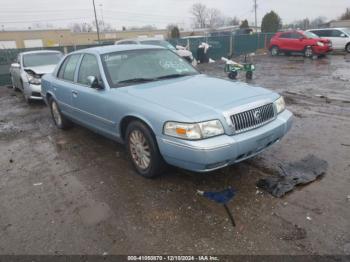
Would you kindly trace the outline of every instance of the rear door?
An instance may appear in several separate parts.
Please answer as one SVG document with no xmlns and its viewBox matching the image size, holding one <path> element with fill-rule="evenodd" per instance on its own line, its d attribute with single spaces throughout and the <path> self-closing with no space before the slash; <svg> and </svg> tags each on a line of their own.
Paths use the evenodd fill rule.
<svg viewBox="0 0 350 262">
<path fill-rule="evenodd" d="M 289 50 L 294 51 L 295 51 L 299 52 L 304 50 L 304 45 L 305 45 L 304 41 L 304 36 L 301 34 L 297 32 L 292 32 L 291 34 L 290 32 L 289 45 Z"/>
<path fill-rule="evenodd" d="M 74 118 L 86 125 L 109 135 L 114 136 L 117 134 L 116 123 L 111 119 L 113 114 L 110 110 L 112 110 L 111 102 L 108 98 L 108 91 L 105 87 L 101 75 L 98 57 L 92 54 L 84 54 L 78 70 L 77 79 L 72 96 L 74 111 Z M 90 87 L 88 79 L 89 76 L 93 76 L 97 78 L 102 88 L 98 89 Z"/>
<path fill-rule="evenodd" d="M 58 71 L 55 81 L 53 81 L 52 85 L 56 99 L 59 105 L 62 112 L 67 115 L 72 116 L 73 111 L 72 110 L 72 92 L 74 89 L 74 81 L 76 73 L 78 63 L 81 57 L 81 54 L 73 54 L 66 57 L 64 61 L 61 65 Z"/>
<path fill-rule="evenodd" d="M 290 42 L 289 44 L 290 40 L 290 33 L 281 33 L 278 40 L 279 44 L 279 49 L 284 50 L 289 50 Z"/>
</svg>

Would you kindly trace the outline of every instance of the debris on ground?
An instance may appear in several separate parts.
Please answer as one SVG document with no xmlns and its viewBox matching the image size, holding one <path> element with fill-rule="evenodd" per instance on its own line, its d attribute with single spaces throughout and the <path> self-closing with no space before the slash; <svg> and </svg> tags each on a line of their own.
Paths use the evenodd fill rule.
<svg viewBox="0 0 350 262">
<path fill-rule="evenodd" d="M 223 205 L 230 219 L 233 226 L 234 226 L 235 228 L 236 224 L 232 215 L 227 205 L 228 202 L 235 196 L 236 192 L 235 190 L 230 187 L 229 188 L 219 192 L 206 192 L 198 190 L 197 191 L 198 194 L 203 196 L 215 202 Z"/>
<path fill-rule="evenodd" d="M 274 176 L 261 179 L 257 182 L 257 187 L 264 189 L 271 194 L 276 197 L 282 197 L 287 193 L 293 190 L 295 186 L 300 185 L 304 185 L 310 183 L 314 181 L 325 174 L 328 167 L 328 163 L 324 160 L 320 159 L 313 155 L 309 155 L 299 161 L 292 163 L 285 167 L 281 167 L 282 172 L 279 177 Z"/>
<path fill-rule="evenodd" d="M 33 186 L 40 186 L 44 183 L 38 182 L 40 183 L 34 183 Z"/>
</svg>

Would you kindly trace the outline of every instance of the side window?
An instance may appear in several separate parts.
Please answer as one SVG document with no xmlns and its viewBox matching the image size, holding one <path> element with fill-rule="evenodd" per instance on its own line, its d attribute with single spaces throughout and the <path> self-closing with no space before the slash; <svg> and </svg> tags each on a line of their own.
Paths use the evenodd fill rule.
<svg viewBox="0 0 350 262">
<path fill-rule="evenodd" d="M 136 42 L 132 41 L 126 41 L 119 43 L 120 44 L 136 44 Z"/>
<path fill-rule="evenodd" d="M 74 81 L 74 76 L 77 64 L 79 60 L 80 56 L 80 54 L 74 54 L 76 55 L 71 55 L 67 57 L 61 66 L 59 71 L 58 74 L 58 78 L 59 78 L 70 81 Z"/>
<path fill-rule="evenodd" d="M 100 73 L 98 63 L 96 56 L 88 54 L 85 54 L 81 62 L 78 75 L 78 83 L 85 84 L 83 85 L 87 85 L 89 84 L 87 79 L 89 75 L 90 76 L 94 76 L 98 79 L 100 79 Z"/>
<path fill-rule="evenodd" d="M 331 30 L 331 37 L 341 37 L 342 32 L 338 30 Z"/>
<path fill-rule="evenodd" d="M 290 36 L 291 39 L 298 39 L 302 38 L 302 35 L 298 33 L 294 33 L 296 32 L 290 34 Z"/>
<path fill-rule="evenodd" d="M 325 31 L 323 30 L 313 30 L 315 31 L 310 31 L 320 37 L 324 37 L 325 35 Z"/>
<path fill-rule="evenodd" d="M 291 33 L 282 33 L 280 36 L 280 38 L 290 38 Z"/>
</svg>

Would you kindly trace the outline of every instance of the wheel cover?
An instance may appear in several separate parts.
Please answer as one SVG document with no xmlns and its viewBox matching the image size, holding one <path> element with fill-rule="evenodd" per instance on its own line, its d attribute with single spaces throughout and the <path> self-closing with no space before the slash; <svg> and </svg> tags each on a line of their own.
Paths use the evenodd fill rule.
<svg viewBox="0 0 350 262">
<path fill-rule="evenodd" d="M 57 104 L 54 100 L 52 103 L 52 112 L 55 123 L 60 126 L 62 124 L 62 120 L 61 115 L 58 108 Z"/>
<path fill-rule="evenodd" d="M 151 158 L 150 147 L 144 135 L 141 131 L 137 130 L 135 130 L 130 133 L 129 138 L 129 145 L 131 156 L 133 161 L 140 169 L 145 170 L 149 167 L 151 162 Z"/>
<path fill-rule="evenodd" d="M 311 48 L 310 47 L 306 49 L 305 52 L 305 56 L 310 57 L 312 56 L 313 52 Z"/>
<path fill-rule="evenodd" d="M 347 52 L 349 52 L 350 54 L 350 44 L 348 44 L 346 48 Z"/>
</svg>

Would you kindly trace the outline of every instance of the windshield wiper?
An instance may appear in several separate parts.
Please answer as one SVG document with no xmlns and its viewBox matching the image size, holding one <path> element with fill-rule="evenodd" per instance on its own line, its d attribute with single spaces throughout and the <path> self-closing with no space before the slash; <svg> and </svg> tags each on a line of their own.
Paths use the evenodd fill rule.
<svg viewBox="0 0 350 262">
<path fill-rule="evenodd" d="M 117 82 L 117 84 L 132 83 L 137 83 L 148 82 L 155 81 L 158 79 L 154 78 L 135 78 L 131 79 L 128 79 Z"/>
<path fill-rule="evenodd" d="M 162 76 L 155 78 L 159 80 L 159 79 L 163 79 L 174 78 L 183 77 L 193 75 L 195 74 L 189 74 L 191 73 L 187 74 L 183 74 L 177 73 L 179 74 L 173 74 Z"/>
</svg>

